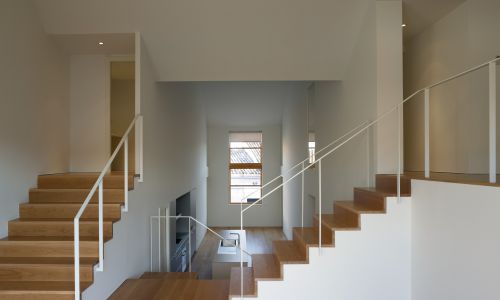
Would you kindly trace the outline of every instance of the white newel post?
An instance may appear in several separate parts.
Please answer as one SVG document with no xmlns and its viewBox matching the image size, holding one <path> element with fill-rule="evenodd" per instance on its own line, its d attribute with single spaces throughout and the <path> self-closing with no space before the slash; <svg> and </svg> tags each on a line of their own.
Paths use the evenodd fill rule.
<svg viewBox="0 0 500 300">
<path fill-rule="evenodd" d="M 425 88 L 424 110 L 424 147 L 425 147 L 424 151 L 425 159 L 424 157 L 425 164 L 424 168 L 425 172 L 425 176 L 426 178 L 430 178 L 430 102 L 429 104 L 430 96 L 430 91 L 428 87 L 426 90 Z"/>
<path fill-rule="evenodd" d="M 489 63 L 489 173 L 490 183 L 496 183 L 496 126 L 496 93 L 497 95 L 496 86 L 496 61 Z"/>
</svg>

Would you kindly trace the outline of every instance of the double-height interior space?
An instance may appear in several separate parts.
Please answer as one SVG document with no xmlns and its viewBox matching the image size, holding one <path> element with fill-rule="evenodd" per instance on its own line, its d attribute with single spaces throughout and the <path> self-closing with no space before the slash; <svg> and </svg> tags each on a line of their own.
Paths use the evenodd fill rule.
<svg viewBox="0 0 500 300">
<path fill-rule="evenodd" d="M 0 0 L 0 300 L 228 300 L 232 299 L 441 300 L 499 300 L 500 254 L 500 125 L 499 116 L 500 0 L 265 0 L 242 1 L 230 0 L 155 1 L 113 0 Z"/>
</svg>

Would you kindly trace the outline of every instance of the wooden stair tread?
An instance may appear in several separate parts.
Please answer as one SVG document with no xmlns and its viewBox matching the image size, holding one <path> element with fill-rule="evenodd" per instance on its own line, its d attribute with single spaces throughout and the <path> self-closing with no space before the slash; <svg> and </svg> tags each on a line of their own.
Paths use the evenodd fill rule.
<svg viewBox="0 0 500 300">
<path fill-rule="evenodd" d="M 384 177 L 393 178 L 395 181 L 397 177 L 397 174 L 376 174 L 377 177 Z M 412 178 L 408 175 L 404 173 L 402 173 L 401 176 L 402 179 L 410 179 Z"/>
<path fill-rule="evenodd" d="M 281 268 L 278 260 L 275 255 L 271 254 L 253 254 L 252 257 L 252 263 L 254 278 L 257 280 L 281 279 Z"/>
<path fill-rule="evenodd" d="M 99 176 L 99 173 L 60 173 L 56 174 L 47 174 L 38 176 L 37 185 L 39 188 L 50 189 L 57 189 L 62 188 L 69 189 L 73 188 L 80 189 L 92 188 Z M 103 187 L 106 188 L 116 189 L 123 188 L 124 184 L 124 172 L 113 172 L 103 177 Z M 134 185 L 134 175 L 128 175 L 128 183 L 129 189 L 133 189 Z"/>
<path fill-rule="evenodd" d="M 249 267 L 243 267 L 243 296 L 256 296 L 256 289 L 253 268 Z M 232 267 L 230 273 L 230 281 L 229 296 L 236 296 L 241 295 L 241 267 Z"/>
<path fill-rule="evenodd" d="M 372 187 L 355 187 L 354 190 L 356 190 L 364 192 L 377 194 L 377 195 L 385 197 L 393 197 L 397 196 L 397 192 L 391 192 L 376 188 Z M 406 193 L 401 193 L 401 196 L 404 197 L 410 196 L 410 194 Z"/>
<path fill-rule="evenodd" d="M 29 203 L 38 204 L 38 203 L 57 204 L 61 203 L 76 204 L 82 204 L 90 192 L 90 189 L 65 189 L 61 188 L 55 189 L 31 188 L 29 192 Z M 103 202 L 113 204 L 124 204 L 124 189 L 105 189 L 103 191 Z M 90 203 L 94 204 L 98 203 L 98 193 L 95 193 L 91 199 Z"/>
<path fill-rule="evenodd" d="M 74 257 L 74 241 L 72 240 L 63 241 L 51 240 L 24 240 L 2 239 L 0 242 L 0 257 L 20 257 L 24 258 L 29 257 Z M 93 241 L 80 241 L 80 257 L 89 257 L 98 258 L 98 240 Z"/>
<path fill-rule="evenodd" d="M 397 174 L 376 174 L 376 189 L 388 192 L 389 193 L 397 193 Z M 411 194 L 411 177 L 401 173 L 401 178 L 400 183 L 401 193 L 406 194 Z"/>
<path fill-rule="evenodd" d="M 74 219 L 73 218 L 63 219 L 40 219 L 34 218 L 36 219 L 18 219 L 10 220 L 9 223 L 27 223 L 31 222 L 50 223 L 58 224 L 61 223 L 69 223 L 73 224 Z M 80 220 L 80 224 L 84 223 L 85 224 L 91 224 L 98 223 L 98 220 Z M 111 223 L 114 221 L 110 220 L 104 220 L 104 223 Z"/>
<path fill-rule="evenodd" d="M 0 281 L 0 291 L 21 291 L 44 292 L 60 291 L 62 292 L 67 291 L 74 295 L 74 282 L 70 281 Z M 92 282 L 80 282 L 81 289 L 83 290 L 90 286 Z"/>
<path fill-rule="evenodd" d="M 75 260 L 71 257 L 0 257 L 0 265 L 10 264 L 23 265 L 73 265 Z M 98 258 L 86 257 L 80 257 L 80 265 L 93 265 L 98 262 Z"/>
<path fill-rule="evenodd" d="M 37 177 L 42 178 L 62 178 L 60 177 L 67 178 L 93 178 L 97 179 L 100 174 L 99 172 L 65 172 L 63 173 L 42 174 Z M 108 174 L 105 175 L 104 178 L 116 178 L 118 177 L 123 178 L 125 172 L 121 171 L 113 171 Z M 128 176 L 134 178 L 135 176 L 134 174 L 129 172 Z"/>
<path fill-rule="evenodd" d="M 90 193 L 91 189 L 92 188 L 76 188 L 72 189 L 62 188 L 55 189 L 49 188 L 40 188 L 36 187 L 34 188 L 30 188 L 29 192 L 40 192 L 55 193 L 59 192 L 76 193 L 80 192 L 88 195 Z M 103 192 L 121 192 L 124 190 L 121 188 L 103 188 Z"/>
<path fill-rule="evenodd" d="M 146 272 L 139 278 L 142 279 L 156 279 L 154 278 L 161 279 L 197 279 L 199 275 L 195 272 Z"/>
<path fill-rule="evenodd" d="M 63 223 L 72 223 L 73 225 L 74 219 L 75 218 L 19 218 L 19 219 L 8 221 L 11 222 L 49 222 L 53 224 L 57 224 L 58 222 Z M 88 218 L 86 219 L 82 217 L 80 220 L 80 224 L 84 224 L 83 223 L 87 224 L 98 223 L 98 219 L 96 218 Z M 103 222 L 106 223 L 113 223 L 119 220 L 116 219 L 104 218 L 103 217 Z"/>
<path fill-rule="evenodd" d="M 360 214 L 361 213 L 367 214 L 376 213 L 383 213 L 384 211 L 373 207 L 352 201 L 336 201 L 335 204 L 353 212 Z"/>
<path fill-rule="evenodd" d="M 74 243 L 74 237 L 70 236 L 8 236 L 0 239 L 0 243 L 3 242 L 36 242 L 40 241 L 47 242 L 69 242 Z M 98 242 L 98 236 L 80 236 L 80 242 Z M 104 237 L 105 242 L 111 239 Z"/>
<path fill-rule="evenodd" d="M 19 264 L 20 261 L 13 261 L 10 263 L 0 263 L 0 282 L 9 281 L 44 281 L 48 282 L 59 281 L 73 281 L 74 277 L 74 264 L 68 262 L 64 263 L 60 261 L 55 261 L 51 263 L 48 261 L 42 261 L 39 260 L 35 261 L 27 261 Z M 82 263 L 80 266 L 80 281 L 92 282 L 94 277 L 94 263 Z"/>
<path fill-rule="evenodd" d="M 76 203 L 31 203 L 27 202 L 29 203 L 22 203 L 19 205 L 20 207 L 35 208 L 41 208 L 58 207 L 75 208 L 80 209 L 82 206 L 82 204 Z M 110 207 L 120 207 L 121 205 L 117 203 L 103 203 L 103 207 L 105 208 Z M 92 207 L 94 208 L 98 208 L 98 204 L 94 203 L 89 203 L 86 208 L 87 209 Z"/>
<path fill-rule="evenodd" d="M 66 225 L 70 223 L 74 225 L 74 219 L 72 218 L 65 218 L 57 219 L 49 218 L 45 219 L 41 218 L 21 218 L 17 220 L 22 223 L 26 222 L 43 223 L 48 224 L 46 223 L 55 224 L 62 224 Z M 81 218 L 80 221 L 80 225 L 85 224 L 89 225 L 92 224 L 98 224 L 98 219 L 96 218 Z M 118 219 L 103 218 L 104 225 L 111 225 L 116 222 L 120 220 Z"/>
<path fill-rule="evenodd" d="M 36 187 L 38 188 L 32 188 L 28 191 L 34 193 L 40 193 L 55 194 L 59 193 L 76 194 L 80 194 L 80 193 L 86 196 L 90 195 L 91 188 L 76 188 L 72 189 L 60 188 L 55 189 L 53 188 L 40 188 Z M 124 190 L 121 188 L 103 188 L 103 193 L 122 193 Z M 95 195 L 98 195 L 96 190 Z"/>
<path fill-rule="evenodd" d="M 305 245 L 312 246 L 319 246 L 319 232 L 317 228 L 309 227 L 294 227 L 293 230 L 294 236 L 300 239 Z M 322 232 L 322 236 L 321 240 L 322 242 L 322 246 L 329 247 L 333 247 L 332 236 L 333 238 L 331 230 L 330 232 Z"/>
<path fill-rule="evenodd" d="M 55 220 L 51 219 L 45 220 L 46 219 L 40 220 L 37 219 L 33 220 L 17 219 L 8 222 L 8 232 L 10 237 L 15 236 L 45 236 L 57 236 L 74 237 L 74 225 L 73 220 Z M 99 222 L 96 220 L 80 220 L 79 227 L 80 237 L 89 236 L 94 237 L 98 237 Z M 110 239 L 113 235 L 113 221 L 105 220 L 103 224 L 104 236 L 105 239 Z"/>
<path fill-rule="evenodd" d="M 98 172 L 62 172 L 64 173 L 60 173 L 42 174 L 38 176 L 40 177 L 87 177 L 96 178 L 101 174 Z M 106 178 L 121 177 L 125 176 L 123 171 L 111 171 L 110 173 L 104 176 Z M 134 175 L 133 172 L 129 172 L 129 177 L 135 177 L 135 173 Z"/>
<path fill-rule="evenodd" d="M 81 208 L 82 204 L 76 203 L 23 203 L 19 205 L 20 215 L 20 219 L 28 219 L 51 220 L 49 219 L 58 220 L 69 220 L 73 219 Z M 105 220 L 116 221 L 121 218 L 121 204 L 115 203 L 103 203 L 103 215 Z M 81 220 L 98 220 L 99 205 L 97 204 L 89 203 L 85 209 L 83 215 L 81 216 Z"/>
<path fill-rule="evenodd" d="M 334 218 L 336 217 L 332 214 L 322 214 L 322 224 L 328 228 L 333 231 L 345 231 L 358 230 L 361 228 L 358 226 L 354 226 L 340 218 Z M 318 223 L 319 221 L 319 215 L 315 215 L 314 218 Z"/>
<path fill-rule="evenodd" d="M 300 251 L 299 246 L 293 241 L 273 241 L 273 249 L 274 253 L 281 264 L 288 263 L 292 264 L 295 263 L 307 263 L 304 253 Z"/>
<path fill-rule="evenodd" d="M 385 212 L 386 208 L 386 198 L 392 194 L 379 190 L 375 188 L 362 188 L 358 187 L 354 189 L 354 202 L 367 206 L 369 206 L 377 210 L 381 210 Z"/>
</svg>

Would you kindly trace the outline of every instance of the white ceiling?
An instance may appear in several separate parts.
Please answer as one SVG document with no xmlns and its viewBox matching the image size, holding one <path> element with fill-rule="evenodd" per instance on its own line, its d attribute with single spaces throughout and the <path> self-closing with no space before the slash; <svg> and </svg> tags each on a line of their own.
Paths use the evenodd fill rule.
<svg viewBox="0 0 500 300">
<path fill-rule="evenodd" d="M 191 96 L 204 103 L 208 124 L 212 126 L 229 126 L 236 130 L 240 127 L 245 128 L 253 127 L 258 128 L 263 125 L 281 124 L 284 106 L 291 101 L 299 101 L 299 99 L 303 99 L 307 85 L 305 82 L 253 82 L 249 83 L 245 82 L 206 82 L 202 83 L 194 83 L 190 84 L 194 91 Z"/>
<path fill-rule="evenodd" d="M 54 34 L 52 36 L 56 43 L 68 54 L 93 54 L 116 55 L 133 55 L 135 52 L 135 39 L 134 34 Z M 103 45 L 99 45 L 99 42 L 103 42 Z"/>
<path fill-rule="evenodd" d="M 342 78 L 369 7 L 373 4 L 373 0 L 217 0 L 105 0 L 35 0 L 46 32 L 50 34 L 119 33 L 141 32 L 142 38 L 161 81 L 217 81 L 234 80 L 241 81 L 264 80 L 337 80 Z"/>
<path fill-rule="evenodd" d="M 56 39 L 69 53 L 101 53 L 112 54 L 133 52 L 133 43 L 129 35 L 113 38 L 107 33 L 126 33 L 141 32 L 142 38 L 161 81 L 206 81 L 301 80 L 342 80 L 367 12 L 374 0 L 253 0 L 249 1 L 233 0 L 144 0 L 140 1 L 134 0 L 36 0 L 41 19 L 47 33 L 57 35 Z M 445 15 L 465 0 L 404 0 L 405 38 L 412 37 Z M 106 40 L 104 47 L 94 47 L 98 39 Z"/>
<path fill-rule="evenodd" d="M 408 24 L 404 29 L 404 33 L 405 39 L 408 39 L 423 31 L 423 30 L 443 17 L 461 4 L 467 0 L 403 0 L 403 19 L 405 24 Z"/>
</svg>

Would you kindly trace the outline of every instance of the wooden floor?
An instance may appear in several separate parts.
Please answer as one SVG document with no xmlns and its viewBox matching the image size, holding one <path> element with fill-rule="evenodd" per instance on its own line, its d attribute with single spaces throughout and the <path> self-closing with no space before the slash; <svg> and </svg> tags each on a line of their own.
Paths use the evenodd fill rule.
<svg viewBox="0 0 500 300">
<path fill-rule="evenodd" d="M 500 186 L 500 182 L 495 183 L 489 183 L 489 174 L 470 174 L 460 173 L 438 172 L 430 172 L 430 179 L 425 179 L 424 172 L 416 171 L 405 171 L 404 175 L 412 179 L 422 179 L 426 180 L 448 182 L 452 183 L 471 184 L 475 185 L 496 186 Z M 500 174 L 498 174 L 497 177 L 500 181 Z"/>
<path fill-rule="evenodd" d="M 246 228 L 247 234 L 247 249 L 250 254 L 265 254 L 272 253 L 272 240 L 286 240 L 281 227 L 255 227 L 253 228 Z M 220 239 L 208 231 L 192 261 L 192 272 L 198 272 L 198 279 L 212 279 L 212 260 L 216 253 Z M 216 232 L 231 229 L 238 229 L 240 228 L 223 227 L 213 228 Z"/>
<path fill-rule="evenodd" d="M 107 299 L 110 300 L 164 300 L 168 299 L 205 300 L 227 300 L 229 292 L 229 280 L 202 280 L 150 279 L 127 279 L 114 294 Z"/>
</svg>

